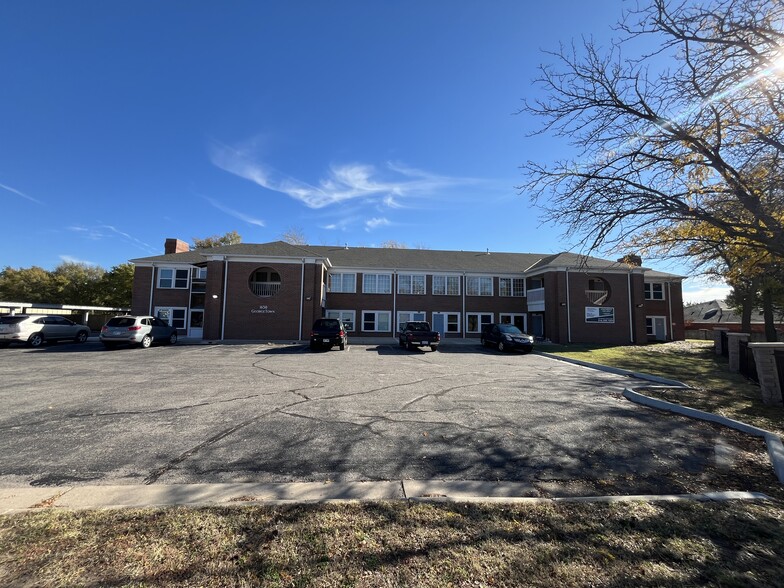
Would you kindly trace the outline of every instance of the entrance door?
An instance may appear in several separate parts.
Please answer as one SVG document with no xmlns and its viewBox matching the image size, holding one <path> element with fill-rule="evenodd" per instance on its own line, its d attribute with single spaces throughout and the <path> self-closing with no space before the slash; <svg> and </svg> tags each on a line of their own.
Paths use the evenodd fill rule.
<svg viewBox="0 0 784 588">
<path fill-rule="evenodd" d="M 188 333 L 189 337 L 202 339 L 203 334 L 203 330 L 204 310 L 190 310 L 190 319 Z"/>
<path fill-rule="evenodd" d="M 666 323 L 664 317 L 653 317 L 654 327 L 654 336 L 657 341 L 666 341 Z"/>
<path fill-rule="evenodd" d="M 438 313 L 433 313 L 433 320 L 432 329 L 440 333 L 443 339 L 445 335 L 445 315 Z"/>
<path fill-rule="evenodd" d="M 531 330 L 530 332 L 533 336 L 543 338 L 544 336 L 544 329 L 543 314 L 529 314 L 530 318 Z"/>
</svg>

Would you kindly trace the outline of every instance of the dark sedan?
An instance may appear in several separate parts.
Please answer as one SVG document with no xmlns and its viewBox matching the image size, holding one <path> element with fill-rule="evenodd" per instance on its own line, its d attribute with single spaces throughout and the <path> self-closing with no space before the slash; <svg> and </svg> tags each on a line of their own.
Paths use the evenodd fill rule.
<svg viewBox="0 0 784 588">
<path fill-rule="evenodd" d="M 483 346 L 491 345 L 495 347 L 500 351 L 512 350 L 516 349 L 529 354 L 533 349 L 533 337 L 524 333 L 516 326 L 509 324 L 489 324 L 484 327 L 480 341 Z"/>
</svg>

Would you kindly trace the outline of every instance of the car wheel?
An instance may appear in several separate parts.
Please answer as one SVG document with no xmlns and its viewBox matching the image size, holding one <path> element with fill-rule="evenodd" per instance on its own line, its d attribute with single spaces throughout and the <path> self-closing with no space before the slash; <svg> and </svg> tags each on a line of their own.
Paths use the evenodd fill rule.
<svg viewBox="0 0 784 588">
<path fill-rule="evenodd" d="M 88 337 L 88 333 L 85 331 L 80 331 L 74 339 L 76 343 L 84 343 L 87 341 Z"/>
<path fill-rule="evenodd" d="M 30 347 L 36 348 L 41 346 L 44 342 L 44 336 L 40 333 L 34 333 L 29 337 L 27 342 Z"/>
<path fill-rule="evenodd" d="M 168 340 L 168 344 L 171 345 L 176 344 L 178 341 L 178 334 L 174 331 L 170 336 Z"/>
<path fill-rule="evenodd" d="M 149 348 L 152 342 L 152 337 L 148 334 L 149 335 L 144 335 L 143 339 L 141 340 L 140 345 L 143 348 Z"/>
<path fill-rule="evenodd" d="M 498 351 L 502 352 L 506 350 L 506 348 L 503 342 L 504 341 L 499 341 L 497 347 Z"/>
<path fill-rule="evenodd" d="M 10 342 L 4 341 L 5 342 L 0 342 L 0 348 L 5 348 L 10 346 Z"/>
<path fill-rule="evenodd" d="M 437 352 L 438 347 L 439 346 L 430 346 L 431 351 L 435 352 L 436 350 Z"/>
<path fill-rule="evenodd" d="M 345 343 L 340 343 L 339 345 L 339 349 L 342 351 L 345 350 Z"/>
<path fill-rule="evenodd" d="M 399 338 L 399 346 L 400 348 L 404 348 L 405 346 L 405 344 L 402 338 Z"/>
<path fill-rule="evenodd" d="M 315 351 L 317 350 L 317 346 L 313 343 L 310 343 L 309 347 L 310 349 L 310 351 Z"/>
</svg>

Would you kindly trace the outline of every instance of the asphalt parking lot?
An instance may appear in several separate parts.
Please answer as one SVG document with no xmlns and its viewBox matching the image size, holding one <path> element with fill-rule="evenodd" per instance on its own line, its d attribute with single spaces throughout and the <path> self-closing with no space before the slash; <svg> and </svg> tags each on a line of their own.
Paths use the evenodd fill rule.
<svg viewBox="0 0 784 588">
<path fill-rule="evenodd" d="M 302 345 L 182 345 L 106 351 L 97 343 L 61 344 L 33 350 L 19 346 L 1 350 L 0 487 L 103 484 L 399 480 L 497 480 L 529 483 L 532 496 L 554 486 L 628 480 L 629 491 L 674 491 L 672 480 L 681 475 L 697 479 L 719 463 L 731 468 L 732 456 L 745 452 L 715 426 L 634 405 L 619 396 L 631 379 L 564 363 L 538 355 L 504 354 L 474 346 L 444 346 L 438 352 L 406 351 L 391 345 L 350 345 L 346 351 L 311 352 Z"/>
</svg>

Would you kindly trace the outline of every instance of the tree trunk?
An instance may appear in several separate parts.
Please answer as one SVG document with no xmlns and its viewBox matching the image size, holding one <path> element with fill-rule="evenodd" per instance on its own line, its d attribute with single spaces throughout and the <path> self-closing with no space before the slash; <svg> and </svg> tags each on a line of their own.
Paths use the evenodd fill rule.
<svg viewBox="0 0 784 588">
<path fill-rule="evenodd" d="M 743 294 L 742 299 L 741 332 L 746 333 L 751 333 L 751 319 L 753 310 L 755 306 L 759 284 L 759 278 L 752 278 L 751 282 L 748 288 Z"/>
<path fill-rule="evenodd" d="M 777 334 L 774 321 L 773 298 L 772 289 L 768 286 L 763 286 L 762 293 L 763 313 L 765 325 L 765 336 L 767 342 L 777 342 Z"/>
</svg>

